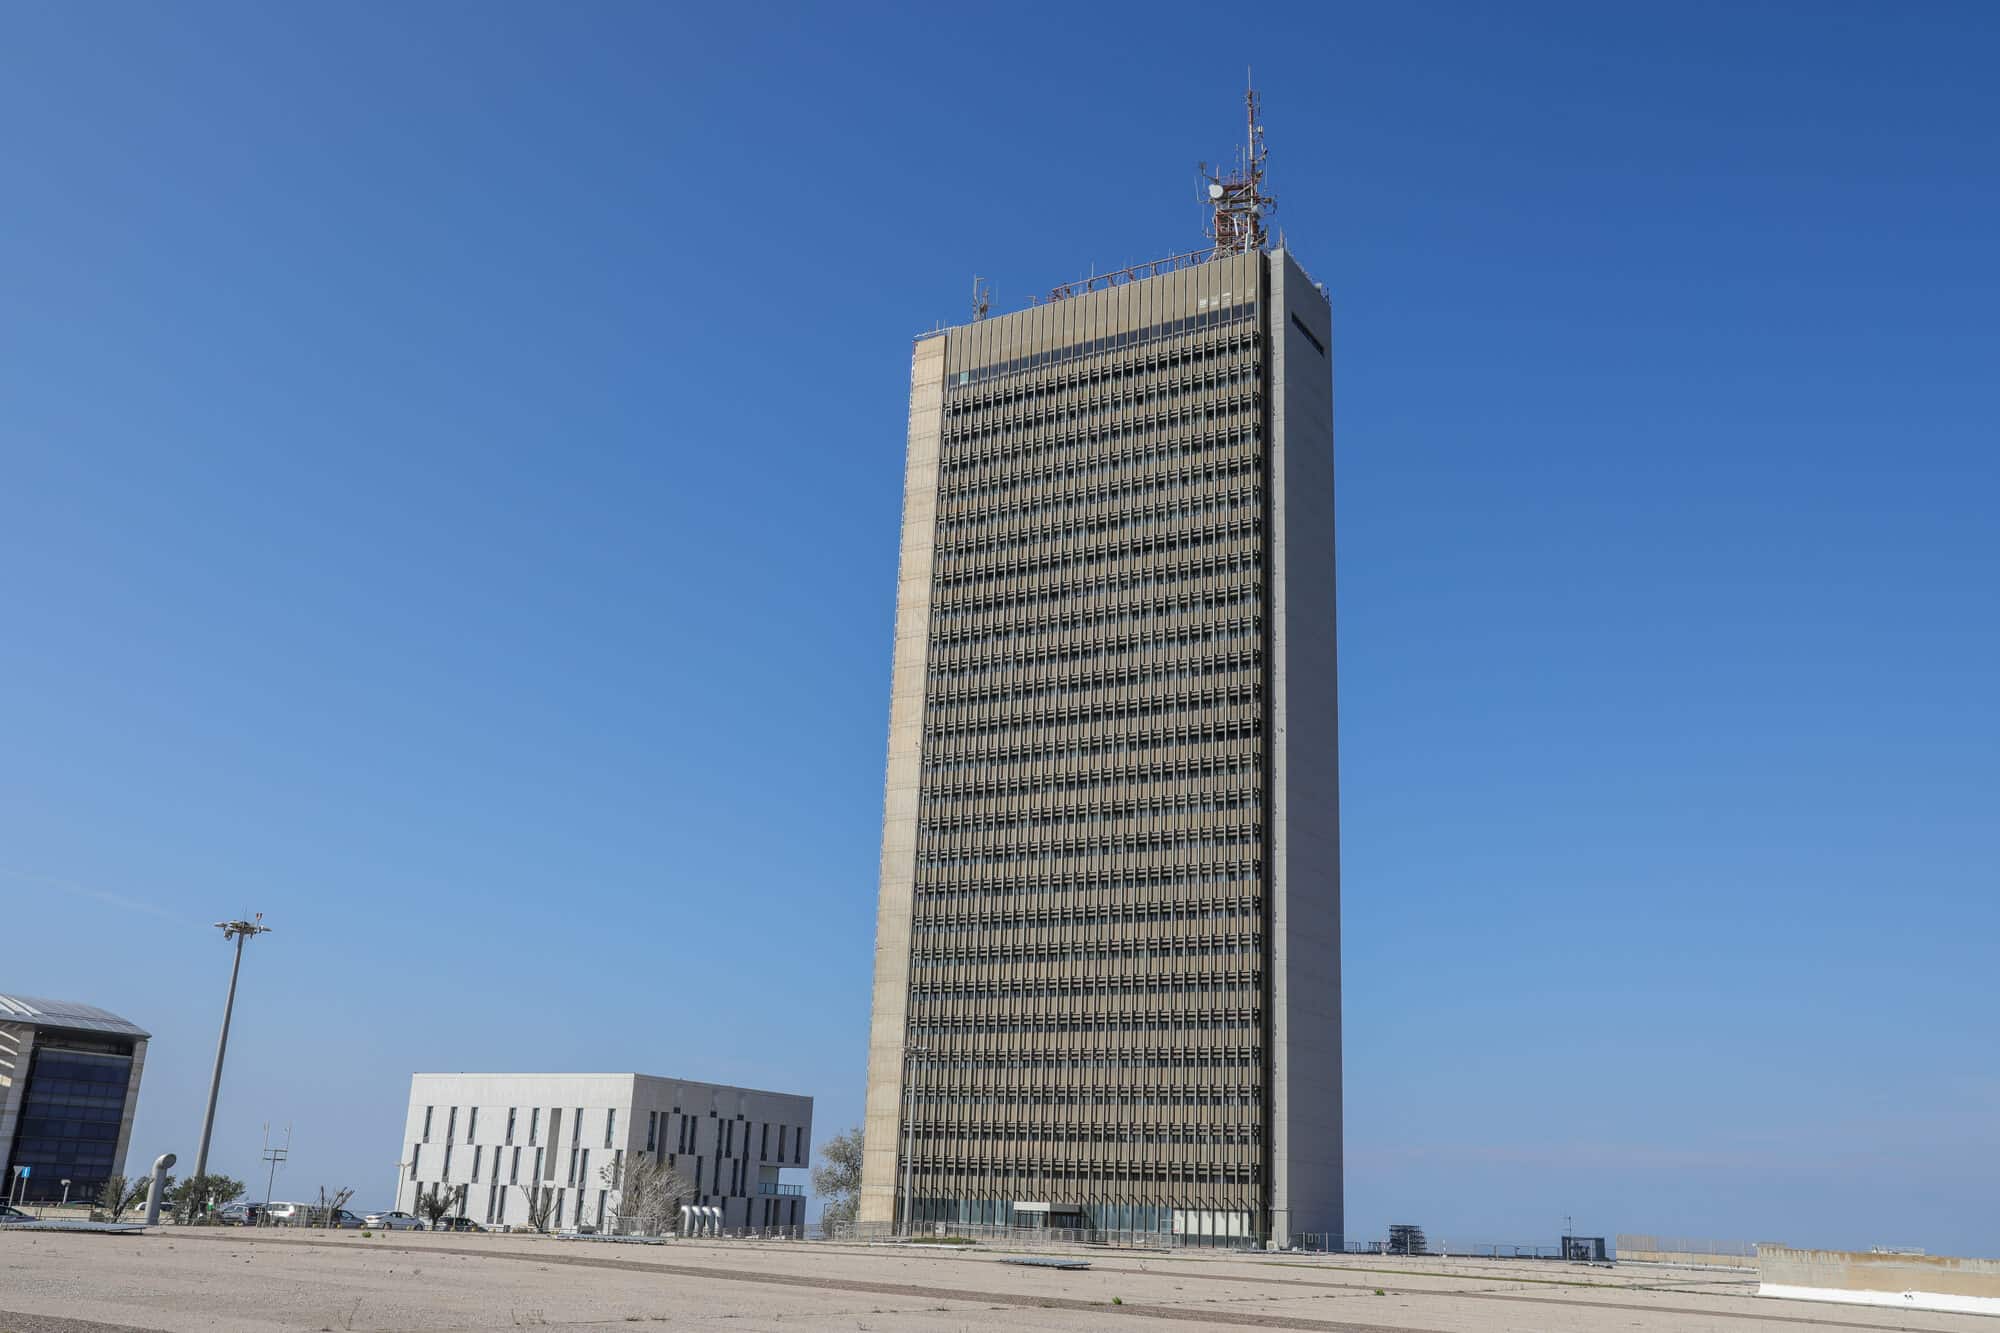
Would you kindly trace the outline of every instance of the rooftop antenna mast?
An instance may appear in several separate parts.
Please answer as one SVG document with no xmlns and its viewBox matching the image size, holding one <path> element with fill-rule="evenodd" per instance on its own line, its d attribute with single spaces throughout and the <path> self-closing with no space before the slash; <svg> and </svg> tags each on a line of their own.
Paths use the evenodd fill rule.
<svg viewBox="0 0 2000 1333">
<path fill-rule="evenodd" d="M 976 275 L 973 279 L 972 304 L 972 322 L 979 322 L 987 316 L 991 305 L 991 287 L 984 284 L 983 279 Z"/>
<path fill-rule="evenodd" d="M 1205 233 L 1213 243 L 1212 259 L 1263 250 L 1270 244 L 1265 218 L 1276 210 L 1276 200 L 1263 190 L 1268 154 L 1264 139 L 1259 95 L 1253 85 L 1246 87 L 1246 140 L 1235 169 L 1226 172 L 1221 165 L 1198 164 L 1205 186 L 1205 201 L 1212 214 Z"/>
</svg>

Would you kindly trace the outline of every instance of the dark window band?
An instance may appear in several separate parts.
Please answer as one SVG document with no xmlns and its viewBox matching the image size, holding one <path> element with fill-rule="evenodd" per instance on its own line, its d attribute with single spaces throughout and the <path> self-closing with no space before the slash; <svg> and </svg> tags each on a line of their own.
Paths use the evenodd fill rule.
<svg viewBox="0 0 2000 1333">
<path fill-rule="evenodd" d="M 1311 332 L 1295 313 L 1290 316 L 1291 322 L 1307 339 L 1324 358 L 1326 354 L 1326 349 L 1322 341 Z"/>
</svg>

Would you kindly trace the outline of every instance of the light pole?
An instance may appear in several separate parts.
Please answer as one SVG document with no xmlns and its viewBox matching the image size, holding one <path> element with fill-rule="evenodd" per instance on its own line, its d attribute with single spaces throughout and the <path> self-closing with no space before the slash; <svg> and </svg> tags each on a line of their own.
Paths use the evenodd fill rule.
<svg viewBox="0 0 2000 1333">
<path fill-rule="evenodd" d="M 64 1178 L 61 1182 L 63 1190 L 61 1205 L 66 1209 L 72 1181 L 68 1178 Z"/>
<path fill-rule="evenodd" d="M 261 912 L 252 920 L 242 920 L 214 923 L 224 934 L 225 941 L 233 939 L 236 945 L 234 961 L 200 1141 L 194 1175 L 198 1179 L 205 1177 L 214 1119 L 244 943 L 250 937 L 271 930 L 261 924 Z"/>
<path fill-rule="evenodd" d="M 905 1047 L 905 1132 L 903 1172 L 903 1235 L 914 1236 L 914 1199 L 912 1191 L 914 1108 L 914 1072 L 916 1059 L 927 1053 L 921 1047 Z"/>
</svg>

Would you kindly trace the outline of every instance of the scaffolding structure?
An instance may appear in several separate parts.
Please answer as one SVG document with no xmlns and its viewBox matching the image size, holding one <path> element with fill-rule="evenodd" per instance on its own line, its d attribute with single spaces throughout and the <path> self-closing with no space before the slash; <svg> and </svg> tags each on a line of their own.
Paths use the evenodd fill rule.
<svg viewBox="0 0 2000 1333">
<path fill-rule="evenodd" d="M 1423 1256 L 1429 1253 L 1425 1233 L 1421 1227 L 1413 1224 L 1391 1224 L 1385 1253 L 1392 1255 Z"/>
</svg>

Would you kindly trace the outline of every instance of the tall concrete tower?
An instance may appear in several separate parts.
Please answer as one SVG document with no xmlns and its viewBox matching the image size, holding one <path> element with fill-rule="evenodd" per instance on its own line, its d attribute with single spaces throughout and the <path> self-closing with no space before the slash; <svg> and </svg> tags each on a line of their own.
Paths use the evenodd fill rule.
<svg viewBox="0 0 2000 1333">
<path fill-rule="evenodd" d="M 918 339 L 912 365 L 860 1219 L 866 1228 L 1049 1226 L 1196 1244 L 1337 1243 L 1343 1230 L 1340 936 L 1331 336 L 1328 299 L 1287 251 L 1267 249 L 1257 205 L 1261 144 L 1253 127 L 1249 176 L 1211 177 L 1215 248 L 1060 290 L 1048 302 Z"/>
</svg>

